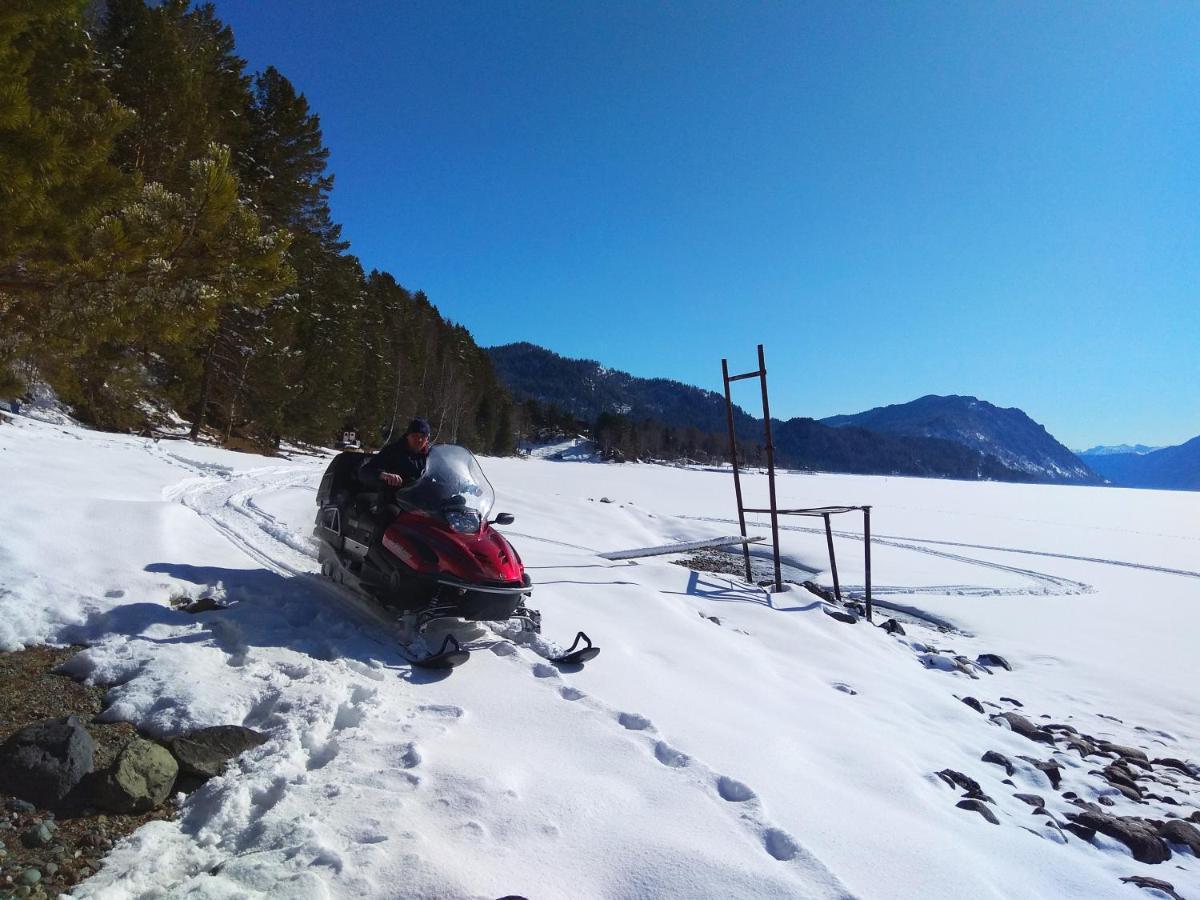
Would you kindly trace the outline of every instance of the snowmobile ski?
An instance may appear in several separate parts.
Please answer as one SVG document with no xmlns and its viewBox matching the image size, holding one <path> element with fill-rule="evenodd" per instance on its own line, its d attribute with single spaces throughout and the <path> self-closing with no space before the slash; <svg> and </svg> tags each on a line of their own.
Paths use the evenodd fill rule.
<svg viewBox="0 0 1200 900">
<path fill-rule="evenodd" d="M 565 653 L 559 656 L 550 658 L 551 662 L 557 665 L 581 665 L 599 655 L 601 648 L 593 646 L 590 639 L 584 632 L 580 631 L 572 644 Z M 581 640 L 587 645 L 582 648 L 576 649 Z"/>
<path fill-rule="evenodd" d="M 414 659 L 412 663 L 420 668 L 441 669 L 451 669 L 464 663 L 470 658 L 470 652 L 463 649 L 453 634 L 447 634 L 438 652 Z"/>
</svg>

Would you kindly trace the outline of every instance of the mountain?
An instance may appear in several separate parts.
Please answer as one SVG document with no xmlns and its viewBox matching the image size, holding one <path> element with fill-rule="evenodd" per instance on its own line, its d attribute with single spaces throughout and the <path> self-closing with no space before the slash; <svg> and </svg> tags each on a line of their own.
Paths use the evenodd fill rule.
<svg viewBox="0 0 1200 900">
<path fill-rule="evenodd" d="M 1005 466 L 1026 474 L 1031 480 L 1061 483 L 1099 484 L 1103 480 L 1072 452 L 1053 438 L 1044 427 L 1031 419 L 1021 409 L 999 407 L 971 396 L 948 396 L 928 395 L 908 403 L 881 407 L 857 414 L 833 416 L 820 421 L 835 428 L 850 425 L 894 435 L 933 437 L 952 441 L 994 457 Z"/>
<path fill-rule="evenodd" d="M 606 368 L 594 360 L 567 358 L 531 343 L 521 342 L 487 348 L 497 372 L 517 400 L 532 398 L 542 403 L 552 403 L 587 421 L 593 421 L 603 412 L 623 414 L 635 420 L 650 418 L 672 426 L 691 426 L 706 432 L 727 434 L 727 421 L 724 397 L 720 394 L 668 379 L 646 379 Z M 735 405 L 735 428 L 739 435 L 761 435 L 761 422 Z"/>
<path fill-rule="evenodd" d="M 1101 456 L 1121 455 L 1125 454 L 1144 455 L 1164 448 L 1137 444 L 1132 445 L 1126 444 L 1119 445 L 1099 445 L 1086 450 L 1075 451 L 1076 455 L 1082 458 Z"/>
<path fill-rule="evenodd" d="M 636 423 L 649 419 L 668 427 L 689 428 L 720 436 L 713 446 L 726 446 L 727 422 L 723 395 L 668 379 L 646 379 L 606 368 L 594 360 L 570 359 L 527 342 L 488 348 L 497 373 L 518 401 L 532 398 L 544 404 L 553 403 L 581 419 L 594 422 L 603 413 L 620 413 Z M 772 422 L 777 461 L 781 466 L 860 474 L 887 474 L 1015 481 L 1034 479 L 985 453 L 939 437 L 891 435 L 860 428 L 833 428 L 806 417 Z M 763 421 L 734 406 L 735 430 L 740 440 L 754 445 L 762 442 Z"/>
<path fill-rule="evenodd" d="M 1185 490 L 1200 490 L 1200 435 L 1180 445 L 1161 449 L 1147 453 L 1123 453 L 1088 457 L 1088 464 L 1096 471 L 1115 485 L 1127 487 Z"/>
</svg>

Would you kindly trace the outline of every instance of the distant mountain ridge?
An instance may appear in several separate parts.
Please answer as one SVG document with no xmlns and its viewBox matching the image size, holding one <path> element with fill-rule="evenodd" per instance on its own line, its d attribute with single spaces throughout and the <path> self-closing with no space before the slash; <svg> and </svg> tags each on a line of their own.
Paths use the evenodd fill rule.
<svg viewBox="0 0 1200 900">
<path fill-rule="evenodd" d="M 1088 457 L 1088 464 L 1115 486 L 1175 490 L 1200 490 L 1200 435 L 1180 445 L 1161 449 L 1147 453 L 1121 453 Z"/>
<path fill-rule="evenodd" d="M 1144 455 L 1165 448 L 1157 446 L 1150 446 L 1139 444 L 1122 444 L 1120 445 L 1100 445 L 1084 450 L 1075 451 L 1077 456 L 1085 459 L 1089 457 L 1100 456 L 1108 456 L 1122 454 Z"/>
<path fill-rule="evenodd" d="M 543 403 L 553 403 L 587 421 L 593 421 L 603 412 L 624 414 L 636 419 L 651 418 L 675 426 L 691 426 L 707 432 L 727 432 L 727 423 L 724 396 L 670 379 L 636 377 L 622 371 L 610 370 L 594 360 L 567 358 L 527 341 L 487 348 L 497 372 L 517 400 L 533 398 Z M 735 428 L 739 434 L 753 435 L 755 429 L 761 430 L 760 422 L 735 405 Z"/>
<path fill-rule="evenodd" d="M 487 348 L 498 374 L 517 400 L 530 399 L 555 404 L 583 420 L 594 421 L 603 413 L 620 413 L 635 421 L 651 419 L 671 427 L 692 427 L 704 432 L 723 435 L 728 430 L 723 395 L 668 379 L 644 379 L 606 368 L 597 361 L 566 358 L 536 345 L 523 342 Z M 772 420 L 777 461 L 784 466 L 860 474 L 891 474 L 1014 481 L 1041 480 L 1036 475 L 1016 470 L 986 452 L 940 437 L 889 434 L 857 427 L 834 428 L 806 417 L 786 421 Z M 762 421 L 734 406 L 735 430 L 740 440 L 756 443 L 762 441 Z"/>
<path fill-rule="evenodd" d="M 1085 462 L 1051 436 L 1043 427 L 1018 408 L 1002 408 L 972 396 L 948 395 L 928 395 L 907 403 L 880 407 L 857 414 L 833 416 L 821 420 L 823 424 L 838 427 L 853 425 L 886 434 L 943 438 L 994 457 L 1007 467 L 1026 474 L 1033 480 L 1061 483 L 1099 484 L 1103 481 Z"/>
</svg>

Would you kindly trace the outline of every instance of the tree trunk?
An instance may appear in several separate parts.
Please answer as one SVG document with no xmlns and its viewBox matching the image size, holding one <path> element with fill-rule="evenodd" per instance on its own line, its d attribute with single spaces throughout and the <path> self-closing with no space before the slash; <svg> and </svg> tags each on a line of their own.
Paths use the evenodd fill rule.
<svg viewBox="0 0 1200 900">
<path fill-rule="evenodd" d="M 206 420 L 206 413 L 209 402 L 213 377 L 214 359 L 217 343 L 217 338 L 215 335 L 205 355 L 199 402 L 196 416 L 189 434 L 189 438 L 194 441 L 198 439 Z"/>
</svg>

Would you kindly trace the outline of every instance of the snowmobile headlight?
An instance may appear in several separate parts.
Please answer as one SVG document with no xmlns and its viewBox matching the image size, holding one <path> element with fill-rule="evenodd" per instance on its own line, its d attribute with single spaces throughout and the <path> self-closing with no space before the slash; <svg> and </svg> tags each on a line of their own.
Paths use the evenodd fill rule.
<svg viewBox="0 0 1200 900">
<path fill-rule="evenodd" d="M 477 533 L 481 527 L 481 518 L 478 512 L 470 510 L 448 510 L 445 514 L 446 521 L 453 530 L 460 533 Z"/>
</svg>

